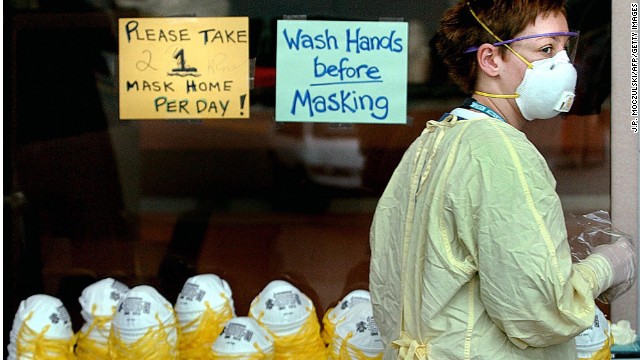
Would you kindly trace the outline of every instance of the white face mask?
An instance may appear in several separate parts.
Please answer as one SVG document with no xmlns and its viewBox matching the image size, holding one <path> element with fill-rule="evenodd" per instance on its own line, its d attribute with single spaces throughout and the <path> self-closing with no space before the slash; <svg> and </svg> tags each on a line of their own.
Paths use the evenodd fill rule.
<svg viewBox="0 0 640 360">
<path fill-rule="evenodd" d="M 516 90 L 518 96 L 515 100 L 524 118 L 528 120 L 541 119 L 548 119 L 558 115 L 561 112 L 568 112 L 572 106 L 575 95 L 575 89 L 577 78 L 577 73 L 575 68 L 571 63 L 565 50 L 561 51 L 551 58 L 536 61 L 532 63 L 533 67 L 526 70 L 523 80 Z"/>
</svg>

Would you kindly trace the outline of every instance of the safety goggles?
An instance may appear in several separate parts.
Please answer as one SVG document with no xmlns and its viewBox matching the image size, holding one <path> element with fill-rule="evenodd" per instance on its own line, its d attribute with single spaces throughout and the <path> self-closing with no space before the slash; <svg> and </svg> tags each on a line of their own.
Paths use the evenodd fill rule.
<svg viewBox="0 0 640 360">
<path fill-rule="evenodd" d="M 511 44 L 519 41 L 531 39 L 542 38 L 554 38 L 567 37 L 564 47 L 571 62 L 574 60 L 577 48 L 577 44 L 579 36 L 579 31 L 569 31 L 567 32 L 555 32 L 536 34 L 519 37 L 503 41 L 499 41 L 492 44 L 494 46 L 499 46 Z M 464 53 L 471 53 L 476 51 L 480 48 L 477 46 L 473 46 L 464 51 Z"/>
<path fill-rule="evenodd" d="M 467 3 L 470 12 L 477 22 L 493 37 L 498 41 L 492 44 L 494 46 L 504 46 L 526 63 L 528 67 L 532 68 L 532 64 L 516 51 L 511 48 L 510 44 L 516 42 L 525 40 L 545 37 L 554 39 L 558 39 L 560 37 L 568 37 L 564 47 L 571 62 L 573 62 L 575 57 L 579 32 L 575 31 L 561 32 L 555 32 L 536 34 L 518 37 L 508 40 L 502 40 L 478 17 L 471 7 L 469 3 Z M 473 46 L 464 51 L 464 53 L 469 53 L 477 51 L 480 48 L 477 46 Z"/>
</svg>

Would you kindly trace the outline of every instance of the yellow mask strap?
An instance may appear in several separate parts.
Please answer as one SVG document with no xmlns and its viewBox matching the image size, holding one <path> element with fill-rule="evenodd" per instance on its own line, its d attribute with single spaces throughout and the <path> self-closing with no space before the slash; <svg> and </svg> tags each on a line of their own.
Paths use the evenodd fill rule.
<svg viewBox="0 0 640 360">
<path fill-rule="evenodd" d="M 225 303 L 220 311 L 214 311 L 211 307 L 208 301 L 205 301 L 205 311 L 198 317 L 183 326 L 179 326 L 179 348 L 181 357 L 185 359 L 207 359 L 206 355 L 210 353 L 211 347 L 219 335 L 224 323 L 233 317 L 232 308 L 226 296 Z M 192 326 L 197 324 L 196 330 L 190 330 Z"/>
<path fill-rule="evenodd" d="M 75 335 L 68 339 L 50 339 L 45 336 L 50 327 L 50 324 L 45 325 L 41 331 L 37 332 L 29 327 L 27 324 L 34 314 L 32 310 L 23 321 L 16 337 L 16 352 L 17 358 L 22 358 L 31 355 L 34 359 L 49 360 L 63 360 L 76 359 L 73 351 L 73 347 L 75 343 Z"/>
<path fill-rule="evenodd" d="M 471 7 L 470 3 L 468 1 L 467 5 L 471 14 L 478 23 L 492 36 L 499 42 L 503 42 L 503 40 L 496 35 L 489 29 L 487 25 L 483 23 L 475 13 Z M 521 55 L 514 50 L 507 44 L 503 44 L 506 48 L 510 50 L 514 55 L 520 59 L 526 64 L 528 68 L 533 68 L 533 65 L 528 61 Z"/>
<path fill-rule="evenodd" d="M 316 316 L 316 311 L 314 306 L 305 308 L 309 314 L 307 320 L 301 325 L 301 329 L 296 333 L 288 335 L 278 335 L 261 322 L 265 311 L 261 311 L 256 320 L 274 339 L 275 351 L 275 358 L 290 358 L 290 354 L 304 354 L 307 359 L 322 359 L 326 353 L 326 346 L 321 336 L 320 325 Z"/>
<path fill-rule="evenodd" d="M 82 329 L 75 335 L 77 339 L 76 344 L 76 356 L 78 360 L 83 360 L 87 359 L 96 360 L 103 360 L 110 359 L 108 352 L 108 343 L 109 331 L 108 326 L 112 322 L 113 315 L 107 316 L 102 316 L 96 315 L 97 308 L 97 304 L 93 303 L 91 311 L 93 321 L 85 331 Z M 103 339 L 103 340 L 88 337 L 95 331 L 98 332 Z M 115 307 L 112 307 L 112 314 L 115 314 Z"/>
<path fill-rule="evenodd" d="M 177 328 L 177 324 L 175 315 L 169 324 L 165 325 L 160 318 L 158 312 L 154 315 L 159 326 L 150 327 L 145 334 L 133 343 L 128 343 L 121 339 L 118 330 L 114 329 L 110 334 L 108 342 L 109 344 L 109 354 L 112 360 L 154 360 L 177 359 L 178 353 L 177 345 L 174 340 L 169 338 L 169 333 Z M 167 309 L 172 309 L 168 304 Z"/>
<path fill-rule="evenodd" d="M 350 351 L 352 352 L 356 359 L 361 360 L 382 360 L 383 354 L 381 353 L 378 355 L 371 357 L 366 355 L 363 351 L 358 349 L 354 346 L 349 343 L 349 342 L 353 336 L 353 332 L 349 332 L 345 338 L 344 338 L 339 350 L 338 359 L 343 360 L 352 359 L 353 357 Z"/>
<path fill-rule="evenodd" d="M 329 344 L 333 335 L 335 326 L 334 327 L 333 320 L 331 314 L 334 308 L 335 307 L 331 307 L 324 313 L 322 321 L 322 325 L 321 336 L 325 344 Z"/>
<path fill-rule="evenodd" d="M 480 95 L 493 98 L 502 98 L 507 99 L 514 98 L 518 98 L 520 95 L 516 93 L 514 94 L 493 94 L 484 92 L 477 90 L 473 93 Z"/>
</svg>

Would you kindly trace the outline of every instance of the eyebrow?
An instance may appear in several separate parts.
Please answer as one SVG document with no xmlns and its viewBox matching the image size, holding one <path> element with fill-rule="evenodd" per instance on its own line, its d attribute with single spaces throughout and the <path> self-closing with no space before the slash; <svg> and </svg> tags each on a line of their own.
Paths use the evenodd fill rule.
<svg viewBox="0 0 640 360">
<path fill-rule="evenodd" d="M 555 42 L 559 42 L 563 40 L 563 36 L 543 36 L 534 38 L 530 39 L 532 40 L 543 40 L 541 41 L 550 40 Z M 564 36 L 567 40 L 568 42 L 569 37 Z"/>
</svg>

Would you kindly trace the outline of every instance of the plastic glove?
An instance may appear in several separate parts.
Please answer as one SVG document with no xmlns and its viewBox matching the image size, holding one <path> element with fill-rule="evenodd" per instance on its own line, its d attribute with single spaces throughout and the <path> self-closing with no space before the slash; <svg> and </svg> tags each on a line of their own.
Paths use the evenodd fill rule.
<svg viewBox="0 0 640 360">
<path fill-rule="evenodd" d="M 611 332 L 613 336 L 615 346 L 616 345 L 626 345 L 634 343 L 636 340 L 636 330 L 632 329 L 629 320 L 621 320 L 611 325 Z"/>
<path fill-rule="evenodd" d="M 613 279 L 611 288 L 629 281 L 635 278 L 637 256 L 636 251 L 628 238 L 621 238 L 610 244 L 600 245 L 594 248 L 593 253 L 599 254 L 608 260 L 613 270 Z"/>
<path fill-rule="evenodd" d="M 637 254 L 634 246 L 629 237 L 623 237 L 618 239 L 610 244 L 596 246 L 593 251 L 593 254 L 598 254 L 607 260 L 611 266 L 613 273 L 611 286 L 597 298 L 605 303 L 609 303 L 630 289 L 634 283 L 636 278 Z"/>
</svg>

